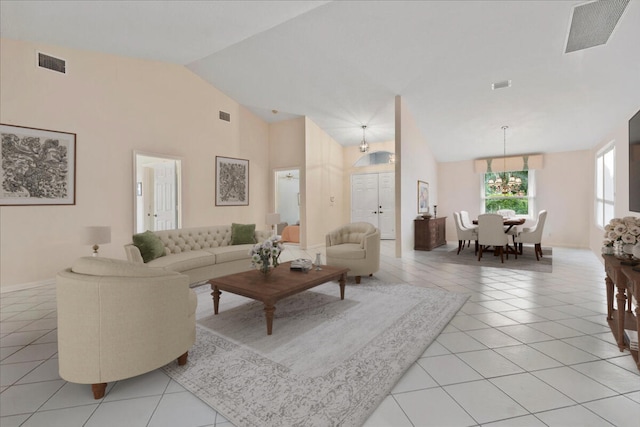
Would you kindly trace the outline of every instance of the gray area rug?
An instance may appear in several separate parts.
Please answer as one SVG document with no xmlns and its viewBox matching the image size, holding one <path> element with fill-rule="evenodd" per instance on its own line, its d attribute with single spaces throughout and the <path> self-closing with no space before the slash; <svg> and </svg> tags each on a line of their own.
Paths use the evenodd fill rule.
<svg viewBox="0 0 640 427">
<path fill-rule="evenodd" d="M 273 335 L 267 337 L 263 304 L 227 293 L 221 295 L 219 315 L 198 319 L 196 342 L 190 351 L 188 363 L 181 367 L 173 363 L 163 367 L 166 373 L 237 426 L 358 426 L 363 424 L 409 367 L 418 359 L 466 301 L 467 295 L 401 284 L 385 284 L 373 278 L 360 285 L 347 286 L 344 300 L 340 300 L 338 282 L 331 282 L 281 301 L 276 306 Z"/>
<path fill-rule="evenodd" d="M 431 262 L 468 265 L 470 266 L 502 268 L 531 271 L 544 272 L 552 273 L 552 248 L 548 247 L 543 247 L 543 257 L 537 262 L 533 247 L 529 247 L 525 246 L 522 255 L 518 254 L 518 259 L 515 259 L 514 255 L 510 254 L 508 261 L 505 256 L 504 263 L 501 263 L 499 256 L 494 256 L 493 252 L 484 252 L 480 261 L 478 261 L 477 256 L 474 252 L 474 243 L 472 242 L 470 247 L 465 247 L 457 256 L 457 242 L 455 250 L 448 250 L 446 249 L 430 251 L 426 257 L 427 261 Z"/>
</svg>

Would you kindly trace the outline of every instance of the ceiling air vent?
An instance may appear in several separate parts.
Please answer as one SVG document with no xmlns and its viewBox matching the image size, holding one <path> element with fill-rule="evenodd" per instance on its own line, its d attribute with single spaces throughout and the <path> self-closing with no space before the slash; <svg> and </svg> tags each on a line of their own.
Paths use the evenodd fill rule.
<svg viewBox="0 0 640 427">
<path fill-rule="evenodd" d="M 40 52 L 37 52 L 38 67 L 47 69 L 64 74 L 66 74 L 66 61 L 63 59 L 53 57 Z"/>
<path fill-rule="evenodd" d="M 609 38 L 612 33 L 630 0 L 598 0 L 574 7 L 566 47 L 565 53 L 568 53 L 589 48 L 607 43 Z"/>
<path fill-rule="evenodd" d="M 497 82 L 492 84 L 492 90 L 500 89 L 505 88 L 511 87 L 511 80 L 507 80 L 505 81 Z"/>
<path fill-rule="evenodd" d="M 219 117 L 220 119 L 225 121 L 230 122 L 230 113 L 225 112 L 221 111 L 219 111 Z"/>
</svg>

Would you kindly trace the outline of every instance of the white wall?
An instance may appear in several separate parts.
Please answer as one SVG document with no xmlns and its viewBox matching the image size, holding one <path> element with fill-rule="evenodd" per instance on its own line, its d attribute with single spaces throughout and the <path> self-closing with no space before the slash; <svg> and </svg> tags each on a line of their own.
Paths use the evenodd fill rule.
<svg viewBox="0 0 640 427">
<path fill-rule="evenodd" d="M 396 179 L 396 256 L 401 256 L 402 252 L 413 251 L 414 243 L 414 219 L 418 216 L 417 195 L 417 180 L 424 181 L 430 183 L 430 209 L 434 205 L 439 205 L 439 190 L 438 165 L 432 153 L 426 140 L 421 133 L 412 114 L 402 100 L 400 96 L 396 96 L 395 111 L 396 116 L 395 124 Z M 440 210 L 439 206 L 438 211 L 438 216 L 443 216 Z"/>
<path fill-rule="evenodd" d="M 624 122 L 607 136 L 591 151 L 589 156 L 593 169 L 595 164 L 595 159 L 597 152 L 613 141 L 615 145 L 615 200 L 614 215 L 619 218 L 630 216 L 640 217 L 640 213 L 629 211 L 629 140 L 628 121 L 637 111 L 632 111 Z M 595 224 L 595 187 L 592 187 L 590 194 L 590 205 L 591 219 L 589 231 L 590 231 L 590 247 L 595 253 L 600 254 L 603 240 L 604 240 L 604 230 Z"/>
<path fill-rule="evenodd" d="M 90 248 L 79 243 L 82 227 L 90 225 L 111 225 L 113 242 L 100 247 L 101 256 L 125 258 L 123 245 L 131 241 L 133 226 L 133 150 L 177 156 L 183 158 L 183 227 L 243 222 L 257 224 L 259 229 L 264 229 L 264 215 L 268 211 L 270 174 L 268 124 L 182 66 L 153 61 L 148 61 L 32 43 L 0 39 L 0 123 L 77 133 L 76 184 L 76 206 L 20 206 L 0 207 L 0 287 L 52 279 L 57 272 L 71 265 L 74 259 L 90 254 Z M 250 163 L 249 207 L 215 207 L 215 159 L 216 155 L 248 159 Z M 65 75 L 34 67 L 36 49 L 66 59 L 69 72 Z M 218 110 L 231 113 L 231 122 L 219 121 Z"/>
</svg>

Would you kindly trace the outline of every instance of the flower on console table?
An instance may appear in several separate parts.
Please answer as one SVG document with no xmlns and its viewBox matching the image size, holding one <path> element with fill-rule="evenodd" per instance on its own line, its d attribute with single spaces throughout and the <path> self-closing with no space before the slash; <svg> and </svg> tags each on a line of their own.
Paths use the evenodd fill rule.
<svg viewBox="0 0 640 427">
<path fill-rule="evenodd" d="M 261 271 L 268 272 L 271 264 L 275 269 L 279 264 L 279 257 L 284 247 L 279 241 L 277 236 L 273 236 L 262 242 L 254 245 L 249 252 L 252 260 L 252 266 L 256 267 L 259 266 Z"/>
<path fill-rule="evenodd" d="M 619 218 L 613 218 L 608 225 L 605 226 L 605 235 L 604 246 L 612 246 L 615 244 L 635 244 L 640 242 L 640 218 L 628 216 L 621 219 Z"/>
</svg>

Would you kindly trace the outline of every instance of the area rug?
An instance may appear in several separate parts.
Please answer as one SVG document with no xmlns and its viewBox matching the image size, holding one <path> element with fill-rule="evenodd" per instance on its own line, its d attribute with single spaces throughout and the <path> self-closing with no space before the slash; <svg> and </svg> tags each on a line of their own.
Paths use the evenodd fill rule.
<svg viewBox="0 0 640 427">
<path fill-rule="evenodd" d="M 344 300 L 340 300 L 338 282 L 331 282 L 285 299 L 277 303 L 272 335 L 267 337 L 263 304 L 227 293 L 222 293 L 219 314 L 198 319 L 196 343 L 189 352 L 188 363 L 184 366 L 169 364 L 163 368 L 167 374 L 237 426 L 358 426 L 363 424 L 409 367 L 418 359 L 466 301 L 468 295 L 401 284 L 385 284 L 373 278 L 360 285 L 347 286 Z"/>
<path fill-rule="evenodd" d="M 518 259 L 515 259 L 514 255 L 510 254 L 508 261 L 505 256 L 504 263 L 501 263 L 500 256 L 496 256 L 491 252 L 484 252 L 480 262 L 474 251 L 473 241 L 470 247 L 465 247 L 457 256 L 457 247 L 452 250 L 435 250 L 428 253 L 425 258 L 426 261 L 431 262 L 455 264 L 460 264 L 472 266 L 501 268 L 552 273 L 552 248 L 548 247 L 543 247 L 543 257 L 537 262 L 533 247 L 525 247 L 522 255 L 518 254 Z"/>
</svg>

